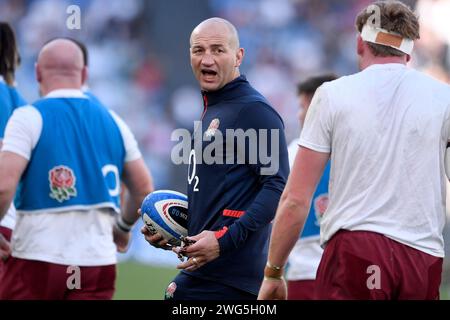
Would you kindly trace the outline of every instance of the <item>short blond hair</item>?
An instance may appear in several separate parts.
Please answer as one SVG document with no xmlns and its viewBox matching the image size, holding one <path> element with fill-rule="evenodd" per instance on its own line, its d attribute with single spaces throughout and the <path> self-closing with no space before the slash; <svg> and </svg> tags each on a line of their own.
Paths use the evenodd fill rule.
<svg viewBox="0 0 450 320">
<path fill-rule="evenodd" d="M 377 1 L 363 10 L 356 18 L 356 27 L 360 34 L 364 26 L 373 14 L 373 11 L 369 8 L 374 5 L 379 7 L 380 11 L 380 27 L 388 31 L 398 33 L 403 37 L 408 39 L 415 40 L 420 38 L 420 28 L 418 18 L 412 10 L 406 5 L 399 1 Z M 379 44 L 371 43 L 368 42 L 368 45 L 375 56 L 402 56 L 406 54 L 394 48 Z"/>
</svg>

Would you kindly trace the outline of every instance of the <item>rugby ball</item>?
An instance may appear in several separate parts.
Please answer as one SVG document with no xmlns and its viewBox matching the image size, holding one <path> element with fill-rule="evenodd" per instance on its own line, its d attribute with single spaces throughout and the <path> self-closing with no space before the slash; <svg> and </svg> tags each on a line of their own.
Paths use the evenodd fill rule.
<svg viewBox="0 0 450 320">
<path fill-rule="evenodd" d="M 160 191 L 155 191 L 146 196 L 141 205 L 141 213 L 142 219 L 147 228 L 152 234 L 156 233 L 160 233 L 164 239 L 168 240 L 169 245 L 180 246 L 181 242 L 180 237 L 188 235 L 187 229 L 188 207 L 188 200 L 186 195 L 175 191 L 167 190 L 158 190 Z"/>
</svg>

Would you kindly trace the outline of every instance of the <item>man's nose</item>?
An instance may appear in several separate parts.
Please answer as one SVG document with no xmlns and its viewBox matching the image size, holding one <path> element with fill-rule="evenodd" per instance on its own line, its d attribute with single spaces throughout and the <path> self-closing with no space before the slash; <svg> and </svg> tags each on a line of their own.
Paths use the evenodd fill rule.
<svg viewBox="0 0 450 320">
<path fill-rule="evenodd" d="M 212 66 L 214 64 L 214 60 L 211 54 L 209 53 L 205 53 L 202 58 L 202 62 L 201 60 L 202 65 L 207 66 Z"/>
</svg>

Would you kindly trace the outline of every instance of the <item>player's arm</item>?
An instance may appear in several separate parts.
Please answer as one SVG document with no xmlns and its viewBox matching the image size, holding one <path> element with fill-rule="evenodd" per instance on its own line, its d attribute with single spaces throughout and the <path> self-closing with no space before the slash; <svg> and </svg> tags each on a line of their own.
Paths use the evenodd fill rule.
<svg viewBox="0 0 450 320">
<path fill-rule="evenodd" d="M 5 130 L 5 137 L 1 146 L 0 159 L 0 221 L 1 221 L 11 205 L 17 186 L 23 173 L 27 166 L 30 155 L 40 135 L 42 124 L 40 116 L 36 110 L 29 108 L 25 108 L 19 112 L 15 112 L 8 123 Z M 9 256 L 10 252 L 9 242 L 0 235 L 0 258 L 5 258 Z"/>
<path fill-rule="evenodd" d="M 122 179 L 128 191 L 124 195 L 124 202 L 122 208 L 122 218 L 128 222 L 135 223 L 140 217 L 138 210 L 144 198 L 154 190 L 153 183 L 150 172 L 142 158 L 125 163 Z"/>
<path fill-rule="evenodd" d="M 299 142 L 301 146 L 295 159 L 293 168 L 279 205 L 272 233 L 267 264 L 264 271 L 265 279 L 262 284 L 258 299 L 286 299 L 286 284 L 283 277 L 285 263 L 291 250 L 298 238 L 299 233 L 301 232 L 308 214 L 312 197 L 320 180 L 331 153 L 333 125 L 335 112 L 330 105 L 325 84 L 316 91 L 307 113 L 304 126 Z"/>
<path fill-rule="evenodd" d="M 121 180 L 125 186 L 123 193 L 121 194 L 122 212 L 117 218 L 116 224 L 113 230 L 114 241 L 119 252 L 126 252 L 130 238 L 130 232 L 135 223 L 140 218 L 140 205 L 145 197 L 154 190 L 153 182 L 150 171 L 146 165 L 139 150 L 137 142 L 129 127 L 125 123 L 118 115 L 111 111 L 111 113 L 121 132 L 125 146 L 126 156 L 124 168 Z M 170 250 L 172 247 L 166 247 L 167 243 L 159 234 L 151 235 L 147 228 L 143 227 L 140 232 L 144 234 L 145 239 L 151 244 L 155 246 Z"/>
<path fill-rule="evenodd" d="M 16 109 L 9 120 L 6 127 L 0 155 L 0 220 L 5 215 L 11 203 L 18 184 L 31 156 L 32 151 L 37 143 L 42 129 L 42 119 L 39 112 L 32 106 Z"/>
<path fill-rule="evenodd" d="M 153 191 L 153 185 L 150 173 L 143 159 L 141 158 L 126 163 L 125 162 L 122 179 L 126 187 L 126 191 L 123 197 L 122 211 L 116 222 L 113 231 L 114 241 L 119 252 L 126 252 L 129 242 L 131 229 L 139 218 L 138 208 L 147 194 Z"/>
<path fill-rule="evenodd" d="M 117 219 L 113 229 L 113 238 L 119 252 L 126 252 L 130 238 L 130 231 L 139 218 L 138 209 L 146 195 L 153 191 L 153 184 L 150 172 L 145 163 L 140 152 L 136 139 L 129 128 L 121 118 L 110 110 L 112 116 L 119 128 L 124 142 L 125 152 L 125 161 L 121 179 L 126 186 L 126 190 L 123 194 L 123 202 L 121 206 L 121 212 Z"/>
<path fill-rule="evenodd" d="M 14 195 L 18 182 L 23 171 L 27 164 L 27 160 L 15 154 L 8 152 L 0 152 L 0 221 L 2 220 L 10 205 Z M 11 249 L 8 241 L 7 241 L 0 232 L 0 259 L 6 259 L 11 253 Z"/>
<path fill-rule="evenodd" d="M 4 152 L 0 152 L 0 215 L 0 222 L 8 210 L 10 206 L 12 201 L 18 184 L 21 176 L 25 169 L 28 163 L 28 160 L 21 156 L 17 154 L 10 152 L 6 151 Z"/>
<path fill-rule="evenodd" d="M 306 219 L 310 209 L 311 200 L 322 175 L 325 167 L 329 159 L 329 153 L 323 153 L 300 147 L 295 160 L 293 168 L 282 196 L 278 207 L 270 241 L 268 261 L 265 272 L 265 279 L 259 295 L 259 299 L 286 299 L 286 289 L 283 278 L 284 268 L 290 252 L 294 246 L 298 239 L 298 235 L 302 232 Z"/>
</svg>

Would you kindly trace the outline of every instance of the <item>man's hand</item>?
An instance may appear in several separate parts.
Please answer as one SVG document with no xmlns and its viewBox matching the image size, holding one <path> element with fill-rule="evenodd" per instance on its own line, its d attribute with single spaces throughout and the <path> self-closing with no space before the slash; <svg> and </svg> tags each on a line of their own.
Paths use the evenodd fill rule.
<svg viewBox="0 0 450 320">
<path fill-rule="evenodd" d="M 220 253 L 220 249 L 218 241 L 215 236 L 214 232 L 210 231 L 204 231 L 199 234 L 195 236 L 189 237 L 187 239 L 196 241 L 195 243 L 190 245 L 186 247 L 177 247 L 172 250 L 178 254 L 182 254 L 190 258 L 187 261 L 177 266 L 178 269 L 183 269 L 189 271 L 193 271 L 199 268 L 209 262 L 219 257 Z"/>
<path fill-rule="evenodd" d="M 172 250 L 172 246 L 168 245 L 168 241 L 163 239 L 162 235 L 158 233 L 153 233 L 144 225 L 141 229 L 141 233 L 143 234 L 146 241 L 151 245 L 157 248 L 158 248 L 166 250 Z M 138 212 L 139 216 L 141 216 L 141 210 L 139 207 Z"/>
<path fill-rule="evenodd" d="M 5 260 L 10 256 L 11 252 L 10 244 L 9 243 L 0 232 L 0 258 L 1 260 Z"/>
<path fill-rule="evenodd" d="M 286 281 L 283 279 L 270 279 L 270 278 L 264 280 L 260 289 L 258 297 L 258 300 L 286 300 L 287 298 L 287 290 Z"/>
<path fill-rule="evenodd" d="M 113 240 L 116 245 L 117 249 L 117 251 L 121 253 L 125 253 L 128 249 L 129 244 L 131 236 L 131 232 L 125 232 L 119 229 L 116 224 L 114 224 L 113 229 Z"/>
<path fill-rule="evenodd" d="M 167 240 L 164 240 L 161 234 L 157 233 L 153 234 L 148 230 L 146 226 L 141 227 L 141 232 L 144 236 L 147 242 L 154 247 L 166 250 L 172 250 L 173 247 L 169 245 Z"/>
</svg>

